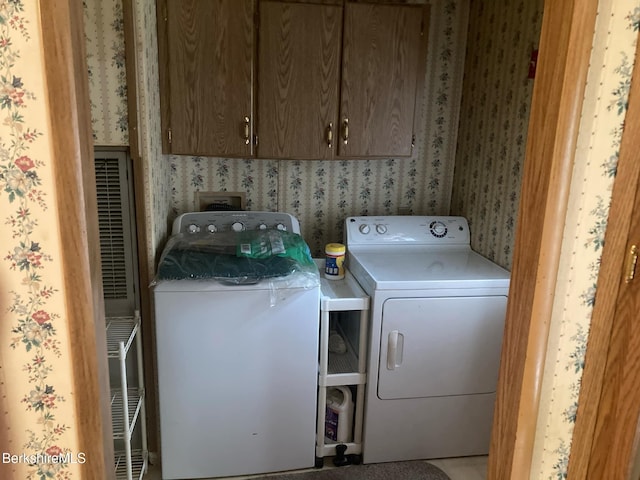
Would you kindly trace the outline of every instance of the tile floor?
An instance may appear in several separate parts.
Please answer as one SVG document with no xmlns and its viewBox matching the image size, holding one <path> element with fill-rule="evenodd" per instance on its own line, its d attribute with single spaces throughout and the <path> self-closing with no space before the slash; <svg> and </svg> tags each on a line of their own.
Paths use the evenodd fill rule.
<svg viewBox="0 0 640 480">
<path fill-rule="evenodd" d="M 449 458 L 448 459 L 430 460 L 429 462 L 433 464 L 445 472 L 453 480 L 486 480 L 487 456 L 477 456 L 473 457 Z"/>
<path fill-rule="evenodd" d="M 449 476 L 451 480 L 485 480 L 486 476 L 487 456 L 476 456 L 474 457 L 448 458 L 446 459 L 428 460 L 433 464 L 445 472 Z M 161 480 L 160 468 L 152 466 L 147 474 L 144 478 L 146 480 Z M 255 478 L 255 476 L 239 476 L 235 477 L 219 478 L 215 480 L 239 480 Z M 334 468 L 329 458 L 325 458 L 325 468 Z M 293 473 L 299 472 L 295 470 Z"/>
</svg>

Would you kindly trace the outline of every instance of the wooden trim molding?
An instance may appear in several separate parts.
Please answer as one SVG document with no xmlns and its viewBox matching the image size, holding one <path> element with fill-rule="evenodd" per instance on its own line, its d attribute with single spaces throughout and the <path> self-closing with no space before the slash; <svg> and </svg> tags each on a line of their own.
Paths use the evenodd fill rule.
<svg viewBox="0 0 640 480">
<path fill-rule="evenodd" d="M 169 92 L 170 88 L 169 77 L 170 79 L 168 51 L 167 12 L 167 0 L 156 0 L 156 12 L 159 72 L 159 84 L 160 92 Z M 170 118 L 169 99 L 161 95 L 160 102 L 162 152 L 166 154 L 171 153 L 171 145 L 169 144 L 167 132 L 170 127 Z"/>
<path fill-rule="evenodd" d="M 538 69 L 534 86 L 529 127 L 510 290 L 488 466 L 488 480 L 529 479 L 540 397 L 540 392 L 561 247 L 567 202 L 596 16 L 597 0 L 546 0 L 544 6 Z"/>
<path fill-rule="evenodd" d="M 627 362 L 627 357 L 619 352 L 619 348 L 616 344 L 615 318 L 621 284 L 622 273 L 627 252 L 627 240 L 634 213 L 634 206 L 640 201 L 636 196 L 640 174 L 640 164 L 637 160 L 637 153 L 640 142 L 640 56 L 637 50 L 629 96 L 629 108 L 627 112 L 609 213 L 593 311 L 582 379 L 575 427 L 568 468 L 568 479 L 593 478 L 628 478 L 621 472 L 614 472 L 610 469 L 604 470 L 614 442 L 618 422 L 628 423 L 635 435 L 636 425 L 627 418 L 616 418 L 606 399 L 617 393 L 619 379 L 615 374 L 620 365 L 615 362 Z M 617 456 L 613 468 L 623 469 L 627 467 Z M 624 325 L 620 325 L 623 335 L 629 336 Z M 632 445 L 626 445 L 624 455 L 632 450 Z M 609 420 L 606 415 L 613 415 Z"/>
<path fill-rule="evenodd" d="M 140 111 L 138 101 L 137 46 L 135 9 L 133 5 L 133 0 L 122 0 L 123 10 L 125 57 L 127 96 L 128 132 L 128 140 L 131 158 L 140 158 L 140 136 L 138 115 Z"/>
<path fill-rule="evenodd" d="M 159 423 L 157 418 L 155 350 L 155 343 L 150 290 L 146 287 L 151 283 L 153 267 L 149 265 L 149 260 L 147 256 L 148 236 L 145 215 L 146 210 L 145 187 L 145 171 L 140 144 L 138 87 L 139 81 L 137 56 L 138 50 L 136 31 L 136 11 L 132 0 L 122 0 L 125 38 L 125 51 L 128 116 L 129 147 L 132 164 L 135 209 L 136 213 L 136 242 L 138 253 L 138 262 L 140 309 L 142 330 L 143 354 L 143 359 L 145 375 L 145 396 L 148 442 L 148 451 L 154 453 L 159 451 Z"/>
<path fill-rule="evenodd" d="M 64 281 L 63 289 L 66 303 L 67 322 L 73 345 L 71 349 L 72 373 L 76 419 L 76 428 L 80 449 L 86 454 L 87 462 L 79 466 L 82 478 L 110 479 L 115 477 L 113 451 L 106 338 L 97 216 L 97 203 L 93 162 L 91 120 L 83 22 L 83 8 L 80 0 L 40 0 L 39 6 L 44 48 L 44 60 L 53 152 L 54 179 L 62 246 L 61 259 Z"/>
</svg>

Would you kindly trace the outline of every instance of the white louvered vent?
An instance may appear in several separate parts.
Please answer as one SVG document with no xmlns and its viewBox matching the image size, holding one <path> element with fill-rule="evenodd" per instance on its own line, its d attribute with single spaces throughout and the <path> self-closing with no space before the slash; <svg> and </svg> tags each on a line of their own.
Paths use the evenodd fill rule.
<svg viewBox="0 0 640 480">
<path fill-rule="evenodd" d="M 135 241 L 132 208 L 133 202 L 131 188 L 128 178 L 129 158 L 124 151 L 95 150 L 95 168 L 102 269 L 103 289 L 107 316 L 132 314 L 137 304 L 135 295 L 137 274 L 135 259 Z"/>
</svg>

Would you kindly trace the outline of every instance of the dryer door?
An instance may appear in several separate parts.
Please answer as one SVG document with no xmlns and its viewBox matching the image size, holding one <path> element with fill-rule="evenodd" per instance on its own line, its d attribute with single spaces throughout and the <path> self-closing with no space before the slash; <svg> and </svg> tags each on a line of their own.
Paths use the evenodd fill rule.
<svg viewBox="0 0 640 480">
<path fill-rule="evenodd" d="M 490 296 L 486 297 L 408 298 L 387 299 L 383 304 L 378 386 L 378 397 L 382 399 L 392 399 L 481 394 L 492 393 L 496 391 L 503 331 L 507 300 L 507 296 Z"/>
</svg>

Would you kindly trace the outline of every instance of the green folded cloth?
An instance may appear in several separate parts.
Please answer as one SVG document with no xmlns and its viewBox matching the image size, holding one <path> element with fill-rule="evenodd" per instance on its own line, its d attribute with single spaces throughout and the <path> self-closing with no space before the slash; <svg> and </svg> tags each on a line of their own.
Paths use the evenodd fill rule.
<svg viewBox="0 0 640 480">
<path fill-rule="evenodd" d="M 297 271 L 315 271 L 316 266 L 311 256 L 309 248 L 300 235 L 284 231 L 274 230 L 234 232 L 192 235 L 177 234 L 168 241 L 160 260 L 156 280 L 200 279 L 217 279 L 237 284 L 246 283 L 255 283 L 263 279 L 287 276 Z"/>
<path fill-rule="evenodd" d="M 164 258 L 159 267 L 157 275 L 158 280 L 199 279 L 205 279 L 238 280 L 233 283 L 254 283 L 263 279 L 285 276 L 295 272 L 297 264 L 290 258 L 274 256 L 262 259 L 255 259 L 224 254 L 213 254 L 209 252 L 190 249 L 172 249 Z"/>
</svg>

